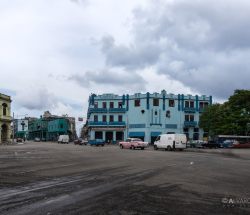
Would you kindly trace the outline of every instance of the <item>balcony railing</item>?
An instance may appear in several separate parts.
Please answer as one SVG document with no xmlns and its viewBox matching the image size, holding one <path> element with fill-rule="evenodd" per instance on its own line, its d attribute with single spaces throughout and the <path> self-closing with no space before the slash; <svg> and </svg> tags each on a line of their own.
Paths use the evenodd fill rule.
<svg viewBox="0 0 250 215">
<path fill-rule="evenodd" d="M 106 108 L 89 108 L 88 113 L 105 113 L 109 112 L 114 113 L 125 113 L 126 111 L 126 109 L 124 108 L 108 108 L 110 109 Z"/>
<path fill-rule="evenodd" d="M 125 122 L 109 122 L 109 125 L 112 126 L 125 126 L 126 125 Z"/>
<path fill-rule="evenodd" d="M 184 121 L 184 126 L 187 127 L 193 127 L 197 126 L 197 121 Z"/>
<path fill-rule="evenodd" d="M 108 109 L 106 108 L 89 108 L 89 113 L 107 113 L 108 111 Z"/>
<path fill-rule="evenodd" d="M 126 111 L 126 109 L 124 108 L 111 108 L 107 111 L 114 113 L 125 113 Z"/>
<path fill-rule="evenodd" d="M 125 122 L 89 122 L 88 125 L 91 126 L 125 126 L 126 125 Z"/>
<path fill-rule="evenodd" d="M 195 113 L 196 111 L 196 109 L 194 108 L 188 107 L 184 107 L 184 112 Z"/>
</svg>

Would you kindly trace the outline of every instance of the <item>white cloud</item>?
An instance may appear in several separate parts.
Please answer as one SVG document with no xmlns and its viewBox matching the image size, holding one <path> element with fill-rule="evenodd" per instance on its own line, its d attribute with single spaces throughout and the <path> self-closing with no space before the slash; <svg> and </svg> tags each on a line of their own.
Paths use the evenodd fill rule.
<svg viewBox="0 0 250 215">
<path fill-rule="evenodd" d="M 154 1 L 142 0 L 126 1 L 108 0 L 104 1 L 96 0 L 56 0 L 52 1 L 44 0 L 2 0 L 0 4 L 0 62 L 0 88 L 7 92 L 13 92 L 13 111 L 33 115 L 39 115 L 48 109 L 55 114 L 60 114 L 66 112 L 70 115 L 79 116 L 86 116 L 88 97 L 90 93 L 113 93 L 117 94 L 165 90 L 174 93 L 210 94 L 215 97 L 224 99 L 233 92 L 235 88 L 250 88 L 248 80 L 250 48 L 249 12 L 250 3 L 242 0 L 238 1 L 227 0 L 215 1 L 202 0 L 186 1 L 182 0 Z"/>
</svg>

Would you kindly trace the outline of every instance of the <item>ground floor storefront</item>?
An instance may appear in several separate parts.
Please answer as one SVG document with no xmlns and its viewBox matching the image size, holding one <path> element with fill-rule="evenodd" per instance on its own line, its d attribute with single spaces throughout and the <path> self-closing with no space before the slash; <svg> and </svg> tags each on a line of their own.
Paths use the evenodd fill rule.
<svg viewBox="0 0 250 215">
<path fill-rule="evenodd" d="M 3 143 L 5 143 L 11 141 L 11 121 L 7 121 L 8 120 L 4 121 L 0 121 L 0 144 Z"/>
<path fill-rule="evenodd" d="M 125 137 L 125 129 L 117 128 L 109 128 L 105 129 L 95 128 L 90 130 L 90 139 L 92 140 L 101 139 L 105 141 L 107 143 L 114 144 L 120 141 L 123 141 Z"/>
<path fill-rule="evenodd" d="M 117 142 L 126 140 L 128 138 L 139 138 L 143 141 L 149 142 L 149 143 L 153 144 L 156 139 L 160 134 L 173 133 L 182 133 L 186 134 L 188 140 L 203 140 L 204 136 L 204 133 L 202 129 L 190 127 L 185 127 L 181 132 L 180 129 L 164 129 L 159 127 L 159 128 L 155 127 L 155 128 L 136 129 L 118 128 L 109 128 L 101 127 L 103 128 L 97 127 L 99 128 L 93 128 L 89 129 L 89 139 L 92 140 L 97 140 L 95 139 L 103 140 L 107 143 L 117 143 Z"/>
</svg>

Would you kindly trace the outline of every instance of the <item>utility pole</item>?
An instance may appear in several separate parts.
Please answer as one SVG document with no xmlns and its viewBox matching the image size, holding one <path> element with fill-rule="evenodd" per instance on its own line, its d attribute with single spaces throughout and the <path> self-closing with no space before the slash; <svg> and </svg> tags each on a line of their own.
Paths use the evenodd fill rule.
<svg viewBox="0 0 250 215">
<path fill-rule="evenodd" d="M 14 112 L 13 113 L 13 125 L 12 138 L 12 144 L 14 144 L 14 137 L 15 129 L 15 125 Z"/>
</svg>

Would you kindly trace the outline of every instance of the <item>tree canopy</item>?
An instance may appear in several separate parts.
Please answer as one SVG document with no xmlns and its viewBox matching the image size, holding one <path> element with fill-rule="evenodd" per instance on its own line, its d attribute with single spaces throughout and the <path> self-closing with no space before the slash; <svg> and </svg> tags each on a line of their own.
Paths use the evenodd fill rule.
<svg viewBox="0 0 250 215">
<path fill-rule="evenodd" d="M 206 108 L 202 114 L 200 118 L 199 126 L 204 129 L 205 132 L 208 132 L 208 135 L 212 137 L 216 135 L 222 134 L 229 135 L 250 135 L 250 90 L 241 90 L 237 89 L 232 96 L 229 97 L 228 101 L 223 104 L 214 104 Z"/>
</svg>

